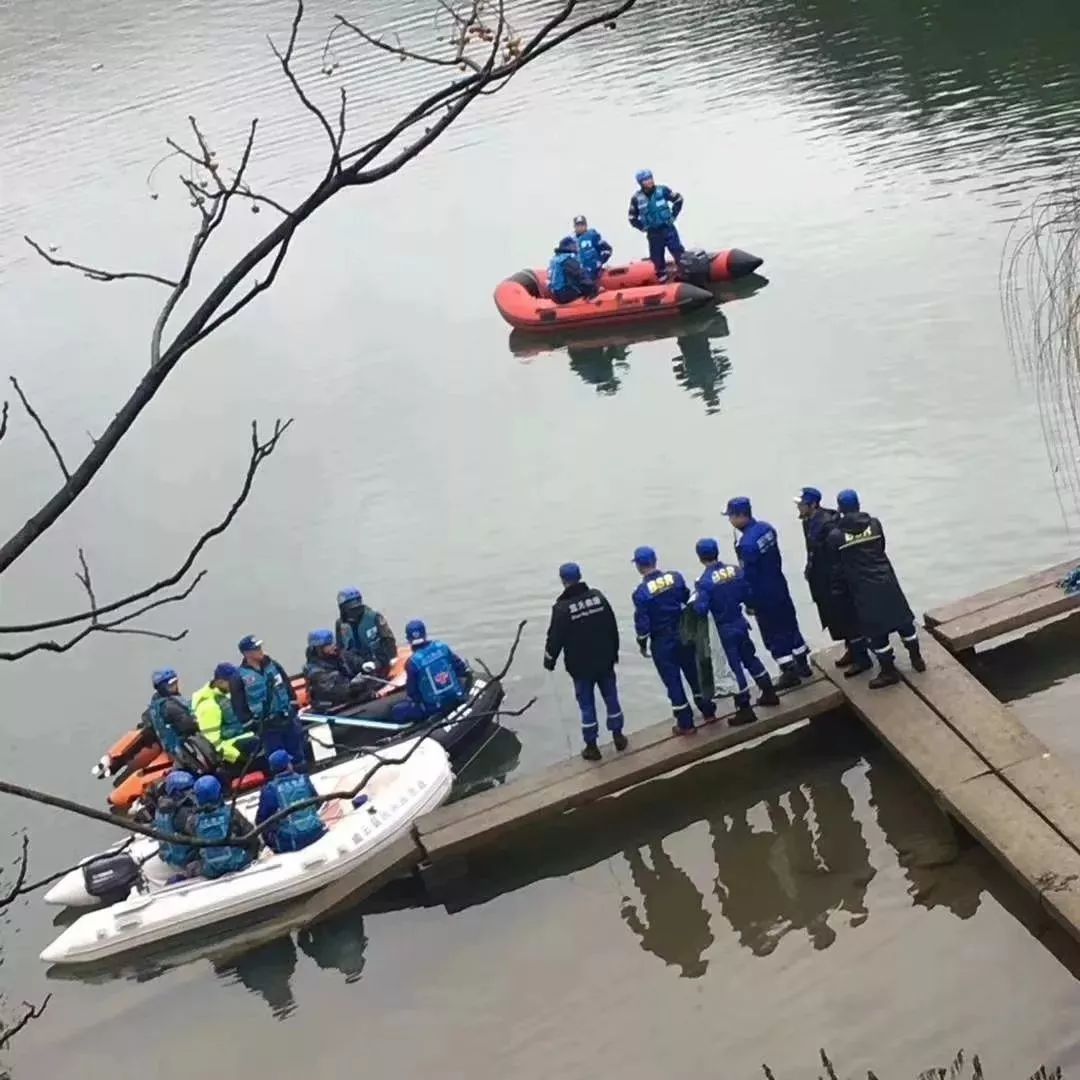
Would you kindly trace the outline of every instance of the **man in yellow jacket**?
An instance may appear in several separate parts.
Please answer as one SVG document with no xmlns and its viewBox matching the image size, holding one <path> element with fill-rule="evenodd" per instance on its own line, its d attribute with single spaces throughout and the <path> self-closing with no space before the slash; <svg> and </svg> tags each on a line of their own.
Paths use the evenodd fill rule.
<svg viewBox="0 0 1080 1080">
<path fill-rule="evenodd" d="M 192 705 L 200 731 L 215 748 L 226 765 L 234 765 L 241 761 L 256 748 L 257 738 L 235 715 L 230 698 L 230 681 L 238 672 L 232 663 L 224 662 L 216 666 L 211 680 L 192 696 Z"/>
</svg>

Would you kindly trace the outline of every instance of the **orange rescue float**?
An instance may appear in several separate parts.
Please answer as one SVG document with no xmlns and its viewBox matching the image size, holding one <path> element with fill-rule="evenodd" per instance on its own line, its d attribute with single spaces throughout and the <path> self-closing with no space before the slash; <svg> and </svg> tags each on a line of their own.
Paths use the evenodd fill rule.
<svg viewBox="0 0 1080 1080">
<path fill-rule="evenodd" d="M 495 288 L 494 299 L 500 314 L 514 329 L 550 331 L 555 328 L 637 322 L 679 315 L 715 302 L 714 294 L 700 284 L 687 281 L 658 282 L 654 266 L 648 259 L 625 266 L 605 267 L 599 280 L 602 290 L 597 297 L 558 304 L 549 298 L 547 269 L 523 270 L 504 280 Z M 708 281 L 728 281 L 748 276 L 762 265 L 763 260 L 738 248 L 708 254 Z M 676 267 L 669 263 L 669 272 L 673 277 Z"/>
</svg>

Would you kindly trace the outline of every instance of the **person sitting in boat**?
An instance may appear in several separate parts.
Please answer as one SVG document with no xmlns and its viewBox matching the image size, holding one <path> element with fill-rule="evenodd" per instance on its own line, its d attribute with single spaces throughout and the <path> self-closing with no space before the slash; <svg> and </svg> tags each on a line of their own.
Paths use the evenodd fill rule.
<svg viewBox="0 0 1080 1080">
<path fill-rule="evenodd" d="M 286 749 L 297 763 L 306 759 L 308 748 L 303 729 L 298 720 L 295 692 L 283 667 L 264 652 L 262 641 L 253 635 L 247 635 L 237 644 L 243 658 L 230 682 L 230 696 L 236 717 L 244 727 L 256 731 L 261 739 L 263 752 L 268 754 L 279 748 Z"/>
<path fill-rule="evenodd" d="M 391 718 L 398 723 L 413 723 L 444 716 L 467 699 L 472 673 L 470 667 L 446 645 L 436 640 L 429 641 L 425 624 L 419 619 L 409 621 L 406 627 L 406 638 L 412 649 L 412 654 L 406 662 L 406 690 L 409 700 L 395 705 Z"/>
<path fill-rule="evenodd" d="M 581 298 L 593 298 L 599 291 L 599 287 L 589 276 L 578 257 L 578 245 L 574 236 L 566 236 L 559 243 L 549 264 L 548 271 L 548 289 L 551 299 L 558 304 L 568 303 Z"/>
<path fill-rule="evenodd" d="M 665 249 L 669 251 L 677 264 L 685 250 L 674 222 L 683 208 L 683 197 L 665 185 L 655 185 L 652 172 L 646 169 L 638 172 L 635 178 L 639 186 L 630 199 L 628 219 L 632 227 L 646 234 L 649 251 L 649 258 L 654 264 L 658 281 L 665 283 L 668 279 L 665 260 Z"/>
<path fill-rule="evenodd" d="M 211 680 L 193 695 L 192 706 L 200 731 L 215 749 L 224 765 L 231 766 L 242 764 L 255 749 L 258 739 L 254 731 L 246 727 L 236 714 L 230 695 L 231 682 L 238 674 L 236 666 L 227 662 L 221 662 L 215 668 Z"/>
<path fill-rule="evenodd" d="M 604 266 L 612 256 L 613 250 L 611 244 L 604 240 L 595 228 L 589 228 L 585 215 L 576 215 L 572 221 L 578 249 L 578 257 L 584 271 L 593 282 L 598 282 Z"/>
<path fill-rule="evenodd" d="M 178 673 L 172 668 L 156 669 L 152 675 L 153 695 L 144 716 L 149 722 L 161 747 L 171 758 L 176 759 L 180 753 L 184 740 L 198 732 L 198 726 L 189 702 L 180 695 Z"/>
<path fill-rule="evenodd" d="M 397 645 L 395 635 L 383 615 L 365 604 L 360 590 L 355 587 L 345 587 L 337 595 L 339 617 L 335 624 L 335 636 L 338 647 L 352 675 L 357 675 L 363 670 L 365 664 L 374 664 L 373 672 L 380 677 L 386 677 L 397 655 Z"/>
<path fill-rule="evenodd" d="M 201 876 L 212 879 L 244 869 L 253 862 L 261 844 L 257 836 L 249 836 L 253 828 L 243 815 L 233 807 L 224 804 L 222 786 L 216 776 L 201 776 L 192 786 L 197 810 L 190 817 L 189 831 L 193 838 L 204 840 L 222 840 L 236 838 L 239 842 L 235 845 L 225 845 L 197 847 Z"/>
<path fill-rule="evenodd" d="M 157 799 L 153 821 L 154 827 L 161 833 L 177 835 L 193 835 L 192 820 L 195 810 L 193 791 L 195 779 L 190 773 L 183 770 L 173 769 L 165 779 L 163 791 Z M 166 865 L 179 871 L 185 871 L 199 857 L 196 849 L 187 844 L 161 840 L 157 855 Z"/>
<path fill-rule="evenodd" d="M 317 797 L 316 789 L 308 776 L 294 771 L 290 757 L 284 750 L 278 750 L 270 755 L 269 766 L 272 777 L 262 789 L 256 817 L 256 827 L 280 811 Z M 264 834 L 267 845 L 276 853 L 299 851 L 320 839 L 328 830 L 319 815 L 317 806 L 308 806 L 290 813 L 268 829 Z"/>
<path fill-rule="evenodd" d="M 375 693 L 370 676 L 374 674 L 377 665 L 372 661 L 367 661 L 361 666 L 365 669 L 354 675 L 347 665 L 333 634 L 328 628 L 310 631 L 307 640 L 306 662 L 303 672 L 308 684 L 311 701 L 314 707 L 328 707 L 362 703 L 371 700 Z"/>
</svg>

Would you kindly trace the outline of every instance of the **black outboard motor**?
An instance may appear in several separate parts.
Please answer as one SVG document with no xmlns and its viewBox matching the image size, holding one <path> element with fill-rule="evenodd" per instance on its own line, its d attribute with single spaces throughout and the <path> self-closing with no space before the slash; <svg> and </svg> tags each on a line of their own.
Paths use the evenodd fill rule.
<svg viewBox="0 0 1080 1080">
<path fill-rule="evenodd" d="M 125 899 L 139 878 L 139 867 L 131 856 L 125 853 L 118 853 L 93 860 L 83 866 L 84 883 L 88 894 L 106 904 L 116 903 Z"/>
<path fill-rule="evenodd" d="M 676 276 L 678 280 L 701 287 L 707 287 L 711 278 L 711 256 L 702 249 L 685 250 L 678 260 L 676 270 Z"/>
</svg>

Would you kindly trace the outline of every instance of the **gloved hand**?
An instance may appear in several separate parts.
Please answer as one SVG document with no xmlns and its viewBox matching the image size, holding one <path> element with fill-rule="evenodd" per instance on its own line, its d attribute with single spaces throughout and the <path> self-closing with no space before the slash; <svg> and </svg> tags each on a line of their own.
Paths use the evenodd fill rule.
<svg viewBox="0 0 1080 1080">
<path fill-rule="evenodd" d="M 545 657 L 543 661 L 543 665 L 544 669 L 550 672 L 554 672 L 556 664 L 555 660 Z"/>
<path fill-rule="evenodd" d="M 371 661 L 362 663 L 360 671 L 366 675 L 375 673 L 377 669 L 377 665 Z"/>
</svg>

